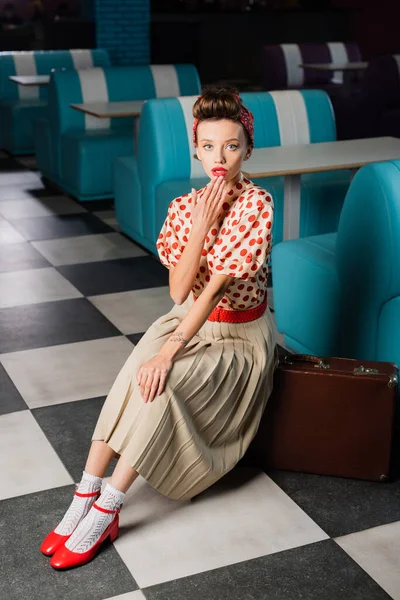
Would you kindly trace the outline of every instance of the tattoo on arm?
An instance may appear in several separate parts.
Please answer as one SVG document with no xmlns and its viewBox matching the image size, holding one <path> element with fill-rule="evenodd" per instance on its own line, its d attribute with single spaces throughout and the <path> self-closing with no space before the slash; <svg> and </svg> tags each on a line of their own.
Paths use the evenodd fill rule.
<svg viewBox="0 0 400 600">
<path fill-rule="evenodd" d="M 181 343 L 185 345 L 189 343 L 187 342 L 190 340 L 185 340 L 183 337 L 183 333 L 181 332 L 175 332 L 169 339 L 169 341 L 173 342 L 177 342 Z"/>
</svg>

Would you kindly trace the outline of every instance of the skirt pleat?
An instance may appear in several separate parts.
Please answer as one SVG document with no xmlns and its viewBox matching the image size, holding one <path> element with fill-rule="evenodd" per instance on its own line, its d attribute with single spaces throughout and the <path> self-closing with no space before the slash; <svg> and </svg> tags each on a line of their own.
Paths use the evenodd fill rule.
<svg viewBox="0 0 400 600">
<path fill-rule="evenodd" d="M 156 320 L 137 344 L 118 375 L 103 405 L 92 439 L 104 441 L 117 453 L 124 456 L 125 460 L 160 493 L 174 499 L 187 500 L 202 492 L 234 467 L 244 454 L 255 435 L 272 389 L 273 374 L 278 358 L 275 340 L 275 328 L 269 309 L 256 321 L 233 324 L 207 321 L 177 357 L 169 374 L 163 393 L 150 403 L 144 403 L 136 378 L 137 371 L 143 363 L 156 355 L 187 313 L 194 301 L 190 297 L 184 304 L 174 306 L 170 312 Z"/>
</svg>

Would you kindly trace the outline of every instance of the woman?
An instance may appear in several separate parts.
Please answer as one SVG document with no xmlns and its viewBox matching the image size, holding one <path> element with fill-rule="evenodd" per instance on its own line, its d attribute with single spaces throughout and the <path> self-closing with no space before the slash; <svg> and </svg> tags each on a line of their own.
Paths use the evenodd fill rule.
<svg viewBox="0 0 400 600">
<path fill-rule="evenodd" d="M 171 311 L 154 322 L 135 348 L 119 374 L 105 402 L 93 435 L 91 447 L 83 475 L 71 505 L 60 524 L 47 537 L 40 548 L 45 555 L 53 555 L 50 563 L 56 570 L 87 563 L 107 538 L 113 542 L 118 535 L 118 515 L 128 489 L 140 473 L 160 493 L 174 499 L 187 500 L 208 488 L 236 465 L 255 435 L 272 386 L 272 378 L 277 359 L 274 330 L 266 296 L 267 266 L 272 245 L 273 201 L 268 193 L 244 177 L 241 172 L 242 162 L 250 157 L 254 143 L 254 119 L 237 95 L 225 90 L 209 90 L 194 103 L 193 141 L 197 155 L 211 181 L 207 186 L 172 201 L 157 244 L 161 261 L 170 271 L 170 292 L 175 304 Z M 109 483 L 101 494 L 102 479 L 111 460 L 116 455 L 120 457 Z"/>
</svg>

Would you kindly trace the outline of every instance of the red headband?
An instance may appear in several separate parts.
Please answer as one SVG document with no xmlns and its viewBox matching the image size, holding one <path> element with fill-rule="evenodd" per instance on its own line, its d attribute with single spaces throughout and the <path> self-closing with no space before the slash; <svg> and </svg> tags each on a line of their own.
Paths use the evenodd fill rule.
<svg viewBox="0 0 400 600">
<path fill-rule="evenodd" d="M 235 94 L 236 98 L 237 98 L 241 101 L 240 121 L 244 127 L 250 137 L 251 143 L 254 147 L 254 117 L 250 110 L 243 105 L 241 100 L 239 96 Z M 199 119 L 195 118 L 193 126 L 193 143 L 196 147 L 196 132 L 199 121 Z"/>
</svg>

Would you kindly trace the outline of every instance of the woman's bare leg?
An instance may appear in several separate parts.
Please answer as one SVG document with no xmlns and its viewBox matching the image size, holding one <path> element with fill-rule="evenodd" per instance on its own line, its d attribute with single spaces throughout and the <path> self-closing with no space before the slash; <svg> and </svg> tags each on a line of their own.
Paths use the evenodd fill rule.
<svg viewBox="0 0 400 600">
<path fill-rule="evenodd" d="M 138 472 L 131 467 L 126 461 L 122 455 L 118 461 L 113 473 L 112 477 L 110 481 L 110 485 L 121 492 L 126 493 L 132 484 L 138 476 Z"/>
<path fill-rule="evenodd" d="M 98 477 L 104 477 L 107 469 L 112 459 L 118 455 L 115 451 L 111 449 L 109 445 L 102 441 L 93 441 L 90 449 L 85 468 L 86 472 Z M 114 471 L 109 484 L 123 493 L 127 491 L 139 474 L 129 465 L 123 457 L 120 457 Z"/>
<path fill-rule="evenodd" d="M 97 477 L 104 477 L 107 469 L 112 459 L 116 456 L 119 456 L 104 441 L 93 441 L 91 445 L 85 468 L 85 472 Z"/>
</svg>

